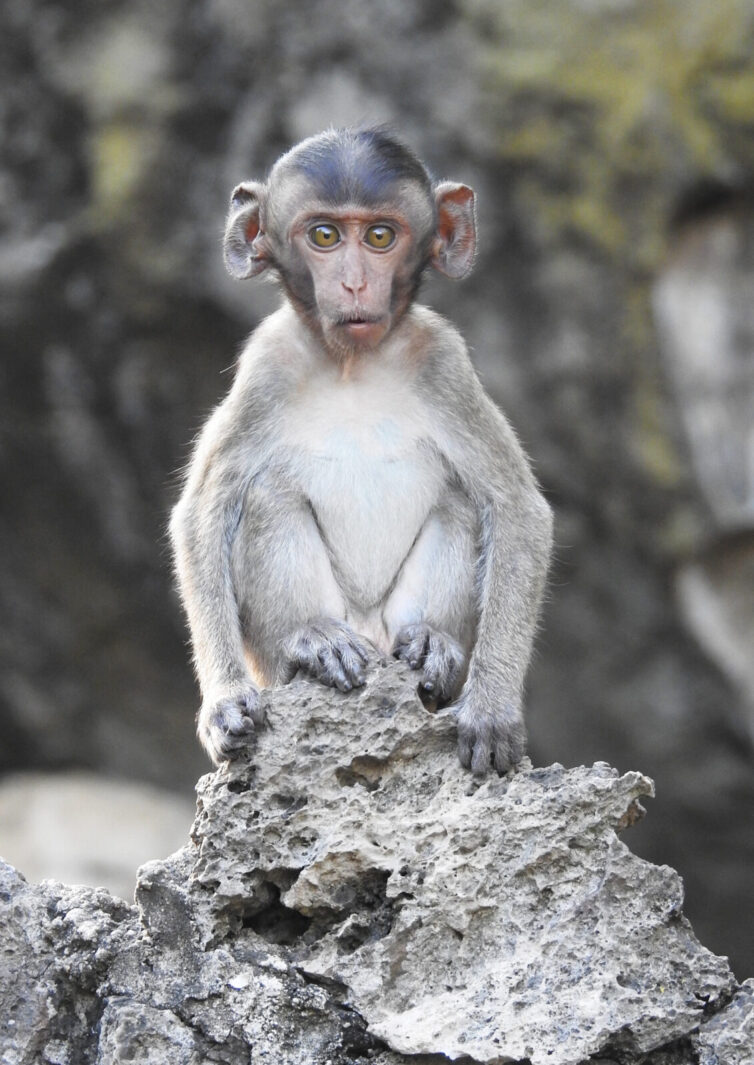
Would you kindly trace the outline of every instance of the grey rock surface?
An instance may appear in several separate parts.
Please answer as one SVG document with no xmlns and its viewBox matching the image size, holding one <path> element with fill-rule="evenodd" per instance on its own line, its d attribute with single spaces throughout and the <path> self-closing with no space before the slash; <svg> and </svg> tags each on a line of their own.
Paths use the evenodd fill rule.
<svg viewBox="0 0 754 1065">
<path fill-rule="evenodd" d="M 725 1065 L 738 1062 L 747 1063 L 754 1061 L 754 980 L 750 979 L 745 981 L 730 1004 L 706 1023 L 695 1038 L 695 1042 L 699 1055 L 699 1065 Z"/>
<path fill-rule="evenodd" d="M 738 987 L 726 961 L 702 947 L 682 913 L 683 889 L 676 872 L 637 859 L 617 837 L 643 814 L 639 799 L 652 793 L 652 782 L 638 773 L 619 774 L 604 763 L 575 769 L 523 767 L 508 777 L 471 778 L 457 763 L 452 714 L 425 710 L 406 666 L 374 666 L 366 689 L 345 695 L 301 678 L 268 696 L 268 725 L 244 759 L 201 779 L 191 841 L 171 858 L 142 866 L 133 907 L 99 889 L 66 887 L 49 881 L 32 887 L 8 865 L 0 867 L 0 1061 L 5 1065 L 110 1065 L 134 1061 L 150 1065 L 257 1064 L 343 1065 L 370 1060 L 384 1065 L 524 1062 L 575 1065 L 589 1060 L 607 1065 L 742 1065 L 750 1061 L 754 1000 L 750 983 Z"/>
</svg>

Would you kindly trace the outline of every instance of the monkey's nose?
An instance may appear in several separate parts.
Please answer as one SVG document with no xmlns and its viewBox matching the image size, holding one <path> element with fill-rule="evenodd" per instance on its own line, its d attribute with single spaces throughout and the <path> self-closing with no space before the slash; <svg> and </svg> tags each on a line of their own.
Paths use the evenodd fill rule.
<svg viewBox="0 0 754 1065">
<path fill-rule="evenodd" d="M 353 295 L 357 295 L 363 292 L 367 284 L 366 277 L 362 275 L 357 276 L 350 276 L 343 279 L 342 282 L 344 288 Z"/>
</svg>

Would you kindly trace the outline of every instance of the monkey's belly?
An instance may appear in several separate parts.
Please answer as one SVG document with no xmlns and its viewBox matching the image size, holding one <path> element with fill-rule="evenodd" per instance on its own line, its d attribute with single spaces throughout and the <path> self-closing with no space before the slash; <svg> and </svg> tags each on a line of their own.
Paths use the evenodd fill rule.
<svg viewBox="0 0 754 1065">
<path fill-rule="evenodd" d="M 337 580 L 351 605 L 360 610 L 372 608 L 385 600 L 441 492 L 445 471 L 418 450 L 408 454 L 386 458 L 368 455 L 355 448 L 348 455 L 312 457 L 308 477 L 302 486 L 310 502 Z"/>
</svg>

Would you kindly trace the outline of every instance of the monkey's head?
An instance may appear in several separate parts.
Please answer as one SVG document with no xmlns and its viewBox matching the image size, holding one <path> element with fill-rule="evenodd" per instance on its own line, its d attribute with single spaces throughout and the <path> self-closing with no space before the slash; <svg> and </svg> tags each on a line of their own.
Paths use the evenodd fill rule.
<svg viewBox="0 0 754 1065">
<path fill-rule="evenodd" d="M 303 141 L 277 161 L 266 183 L 244 182 L 233 191 L 225 235 L 225 262 L 232 275 L 240 279 L 253 277 L 270 268 L 279 276 L 294 306 L 336 357 L 374 348 L 390 333 L 412 302 L 424 270 L 430 265 L 451 278 L 463 278 L 473 265 L 476 243 L 474 193 L 468 186 L 446 182 L 433 184 L 424 165 L 410 150 L 382 129 L 348 130 L 331 130 Z"/>
</svg>

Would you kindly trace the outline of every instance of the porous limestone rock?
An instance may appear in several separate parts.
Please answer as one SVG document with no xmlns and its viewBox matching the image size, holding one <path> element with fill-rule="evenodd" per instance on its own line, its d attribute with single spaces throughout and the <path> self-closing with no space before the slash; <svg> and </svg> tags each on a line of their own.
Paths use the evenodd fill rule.
<svg viewBox="0 0 754 1065">
<path fill-rule="evenodd" d="M 424 709 L 406 666 L 376 664 L 364 690 L 343 695 L 302 678 L 266 697 L 269 724 L 245 758 L 202 779 L 191 842 L 169 859 L 149 863 L 139 871 L 135 907 L 98 890 L 45 883 L 32 888 L 8 865 L 0 870 L 0 1007 L 3 1019 L 0 1060 L 5 1065 L 116 1065 L 134 1060 L 149 1065 L 257 1064 L 344 1065 L 369 1060 L 384 1065 L 523 1062 L 577 1065 L 588 1060 L 605 1065 L 744 1065 L 751 1062 L 754 998 L 750 982 L 739 989 L 726 961 L 700 946 L 682 912 L 682 885 L 677 873 L 637 859 L 616 836 L 643 814 L 638 800 L 652 793 L 652 782 L 638 773 L 619 774 L 602 762 L 590 768 L 522 768 L 504 777 L 473 778 L 457 764 L 453 715 Z"/>
</svg>

